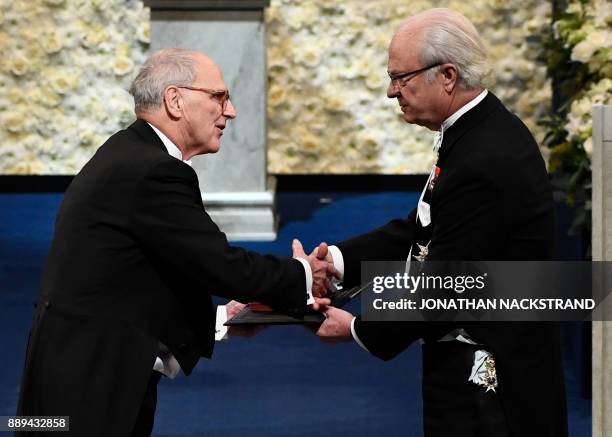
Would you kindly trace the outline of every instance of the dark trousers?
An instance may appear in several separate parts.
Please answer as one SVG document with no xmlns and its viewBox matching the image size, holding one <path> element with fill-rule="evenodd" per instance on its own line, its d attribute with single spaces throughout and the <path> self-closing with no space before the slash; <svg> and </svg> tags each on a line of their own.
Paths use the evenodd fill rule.
<svg viewBox="0 0 612 437">
<path fill-rule="evenodd" d="M 423 403 L 424 433 L 426 437 L 509 437 L 510 435 L 504 414 L 497 393 L 468 381 L 472 368 L 475 350 L 483 348 L 456 341 L 439 342 L 423 344 Z M 504 376 L 498 375 L 498 380 Z"/>
<path fill-rule="evenodd" d="M 157 386 L 162 374 L 159 372 L 152 370 L 150 378 L 135 426 L 131 433 L 131 437 L 150 437 L 153 428 L 157 399 Z"/>
</svg>

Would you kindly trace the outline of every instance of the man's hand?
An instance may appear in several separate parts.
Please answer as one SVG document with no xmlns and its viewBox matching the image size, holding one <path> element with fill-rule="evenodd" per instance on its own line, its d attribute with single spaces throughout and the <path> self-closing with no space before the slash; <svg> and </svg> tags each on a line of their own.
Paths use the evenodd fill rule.
<svg viewBox="0 0 612 437">
<path fill-rule="evenodd" d="M 310 308 L 316 311 L 322 311 L 322 309 L 327 307 L 331 304 L 331 300 L 329 298 L 313 297 L 314 299 L 314 303 L 310 305 Z"/>
<path fill-rule="evenodd" d="M 330 306 L 322 310 L 322 311 L 326 318 L 325 320 L 316 333 L 323 341 L 331 343 L 337 343 L 352 340 L 351 326 L 353 315 L 346 311 Z"/>
<path fill-rule="evenodd" d="M 332 278 L 340 279 L 340 274 L 335 267 L 333 262 L 333 258 L 329 250 L 327 243 L 321 242 L 318 246 L 314 248 L 310 255 L 313 256 L 322 261 L 326 261 L 330 267 L 326 278 L 324 282 L 324 286 L 326 290 L 330 293 L 336 292 L 336 289 L 332 282 Z"/>
<path fill-rule="evenodd" d="M 335 288 L 332 283 L 331 279 L 333 278 L 340 279 L 340 274 L 335 267 L 333 263 L 333 259 L 330 252 L 329 252 L 327 243 L 321 242 L 312 252 L 309 256 L 314 258 L 320 261 L 324 261 L 328 263 L 328 265 L 325 278 L 321 281 L 323 282 L 316 285 L 319 287 L 323 293 L 331 293 L 335 292 Z M 313 290 L 315 286 L 313 282 Z"/>
<path fill-rule="evenodd" d="M 232 300 L 226 304 L 227 321 L 228 320 L 232 318 L 246 307 L 246 304 L 244 304 L 234 300 Z"/>
<path fill-rule="evenodd" d="M 328 249 L 328 245 L 324 242 L 322 242 L 318 246 L 314 248 L 310 255 L 316 257 L 320 260 L 324 260 L 331 264 L 333 264 L 333 259 Z"/>
<path fill-rule="evenodd" d="M 262 331 L 268 326 L 265 325 L 236 325 L 228 327 L 228 337 L 253 337 Z M 232 300 L 226 304 L 227 321 L 235 316 L 245 308 L 247 305 L 234 300 Z"/>
<path fill-rule="evenodd" d="M 330 278 L 335 277 L 339 278 L 339 274 L 332 264 L 326 260 L 327 257 L 331 258 L 328 253 L 328 248 L 326 243 L 321 243 L 317 248 L 317 254 L 306 255 L 300 240 L 294 239 L 292 243 L 293 257 L 306 259 L 310 265 L 312 271 L 313 281 L 312 291 L 314 297 L 323 297 L 333 290 Z"/>
</svg>

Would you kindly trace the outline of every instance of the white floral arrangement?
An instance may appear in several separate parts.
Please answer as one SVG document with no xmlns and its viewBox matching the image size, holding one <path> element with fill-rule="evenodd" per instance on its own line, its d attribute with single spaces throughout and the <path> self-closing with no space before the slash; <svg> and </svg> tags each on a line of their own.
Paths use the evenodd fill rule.
<svg viewBox="0 0 612 437">
<path fill-rule="evenodd" d="M 273 0 L 267 12 L 269 89 L 268 94 L 268 171 L 280 174 L 303 173 L 372 173 L 411 174 L 428 173 L 435 158 L 431 149 L 432 133 L 426 129 L 405 124 L 396 102 L 385 97 L 388 80 L 386 73 L 388 44 L 399 23 L 410 15 L 434 6 L 434 2 L 419 0 L 395 0 L 375 1 L 353 0 L 336 1 L 320 0 Z M 448 7 L 466 15 L 479 30 L 490 52 L 491 73 L 487 86 L 525 121 L 540 140 L 543 136 L 535 121 L 550 110 L 551 92 L 545 63 L 537 61 L 543 30 L 550 26 L 551 6 L 549 1 L 527 0 L 512 2 L 497 0 L 478 0 L 474 2 L 448 1 L 435 2 L 435 6 Z"/>
<path fill-rule="evenodd" d="M 570 108 L 564 128 L 568 133 L 570 138 L 577 142 L 582 143 L 582 146 L 589 159 L 592 154 L 593 143 L 592 140 L 592 108 L 594 104 L 608 105 L 612 105 L 612 77 L 601 78 L 598 82 L 592 83 L 584 92 L 581 97 L 573 101 Z"/>
<path fill-rule="evenodd" d="M 138 0 L 14 0 L 0 3 L 0 51 L 3 55 L 0 66 L 0 174 L 76 174 L 91 157 L 95 151 L 111 134 L 124 127 L 134 119 L 133 101 L 127 90 L 135 73 L 135 67 L 144 62 L 149 44 L 150 11 Z"/>
<path fill-rule="evenodd" d="M 591 158 L 593 145 L 592 138 L 592 108 L 594 104 L 612 104 L 612 3 L 608 0 L 568 0 L 566 10 L 555 10 L 553 26 L 543 46 L 544 56 L 548 61 L 548 75 L 555 78 L 558 104 L 553 113 L 540 121 L 547 129 L 544 144 L 549 150 L 549 170 L 553 175 L 555 187 L 564 194 L 567 203 L 573 207 L 574 218 L 570 231 L 577 234 L 591 231 Z"/>
<path fill-rule="evenodd" d="M 598 0 L 583 2 L 574 0 L 569 3 L 566 11 L 568 18 L 567 23 L 561 20 L 555 23 L 554 29 L 557 37 L 565 40 L 566 47 L 571 48 L 570 60 L 586 65 L 592 78 L 581 91 L 574 97 L 567 115 L 564 127 L 568 134 L 569 139 L 582 144 L 585 152 L 590 157 L 592 153 L 592 106 L 596 104 L 612 104 L 612 3 L 607 0 Z M 572 22 L 572 18 L 580 21 L 580 25 L 576 30 L 567 25 Z"/>
</svg>

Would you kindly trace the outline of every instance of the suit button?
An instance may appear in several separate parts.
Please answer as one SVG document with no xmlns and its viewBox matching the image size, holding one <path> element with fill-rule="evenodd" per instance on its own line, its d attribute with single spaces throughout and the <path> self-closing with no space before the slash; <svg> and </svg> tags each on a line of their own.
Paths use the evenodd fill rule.
<svg viewBox="0 0 612 437">
<path fill-rule="evenodd" d="M 51 305 L 50 301 L 46 301 L 44 304 L 45 308 L 50 308 L 51 306 Z"/>
<path fill-rule="evenodd" d="M 34 302 L 33 305 L 34 308 L 38 308 L 36 307 L 38 306 L 36 302 Z"/>
</svg>

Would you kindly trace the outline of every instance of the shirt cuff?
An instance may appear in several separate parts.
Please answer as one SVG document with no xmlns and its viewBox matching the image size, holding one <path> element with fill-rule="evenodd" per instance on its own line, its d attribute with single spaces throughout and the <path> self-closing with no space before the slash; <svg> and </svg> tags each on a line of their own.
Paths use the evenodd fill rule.
<svg viewBox="0 0 612 437">
<path fill-rule="evenodd" d="M 315 303 L 312 293 L 313 277 L 311 268 L 309 263 L 305 259 L 296 257 L 295 259 L 299 261 L 303 266 L 305 271 L 306 283 L 306 294 L 307 292 L 306 301 L 306 305 L 310 305 Z"/>
<path fill-rule="evenodd" d="M 353 338 L 357 343 L 360 347 L 369 353 L 369 351 L 362 342 L 361 342 L 356 333 L 354 325 L 355 325 L 356 317 L 353 317 L 352 321 L 351 322 L 351 333 Z"/>
<path fill-rule="evenodd" d="M 158 355 L 154 364 L 153 369 L 171 379 L 174 379 L 178 374 L 181 369 L 180 365 L 174 356 L 162 342 L 158 342 Z"/>
<path fill-rule="evenodd" d="M 334 245 L 328 246 L 328 251 L 331 256 L 335 268 L 340 274 L 340 279 L 333 278 L 332 282 L 337 283 L 341 282 L 344 278 L 344 263 L 343 256 L 339 248 Z"/>
<path fill-rule="evenodd" d="M 228 327 L 223 324 L 227 321 L 227 310 L 226 305 L 218 305 L 216 313 L 215 330 L 215 341 L 219 341 L 224 340 L 228 338 Z"/>
</svg>

